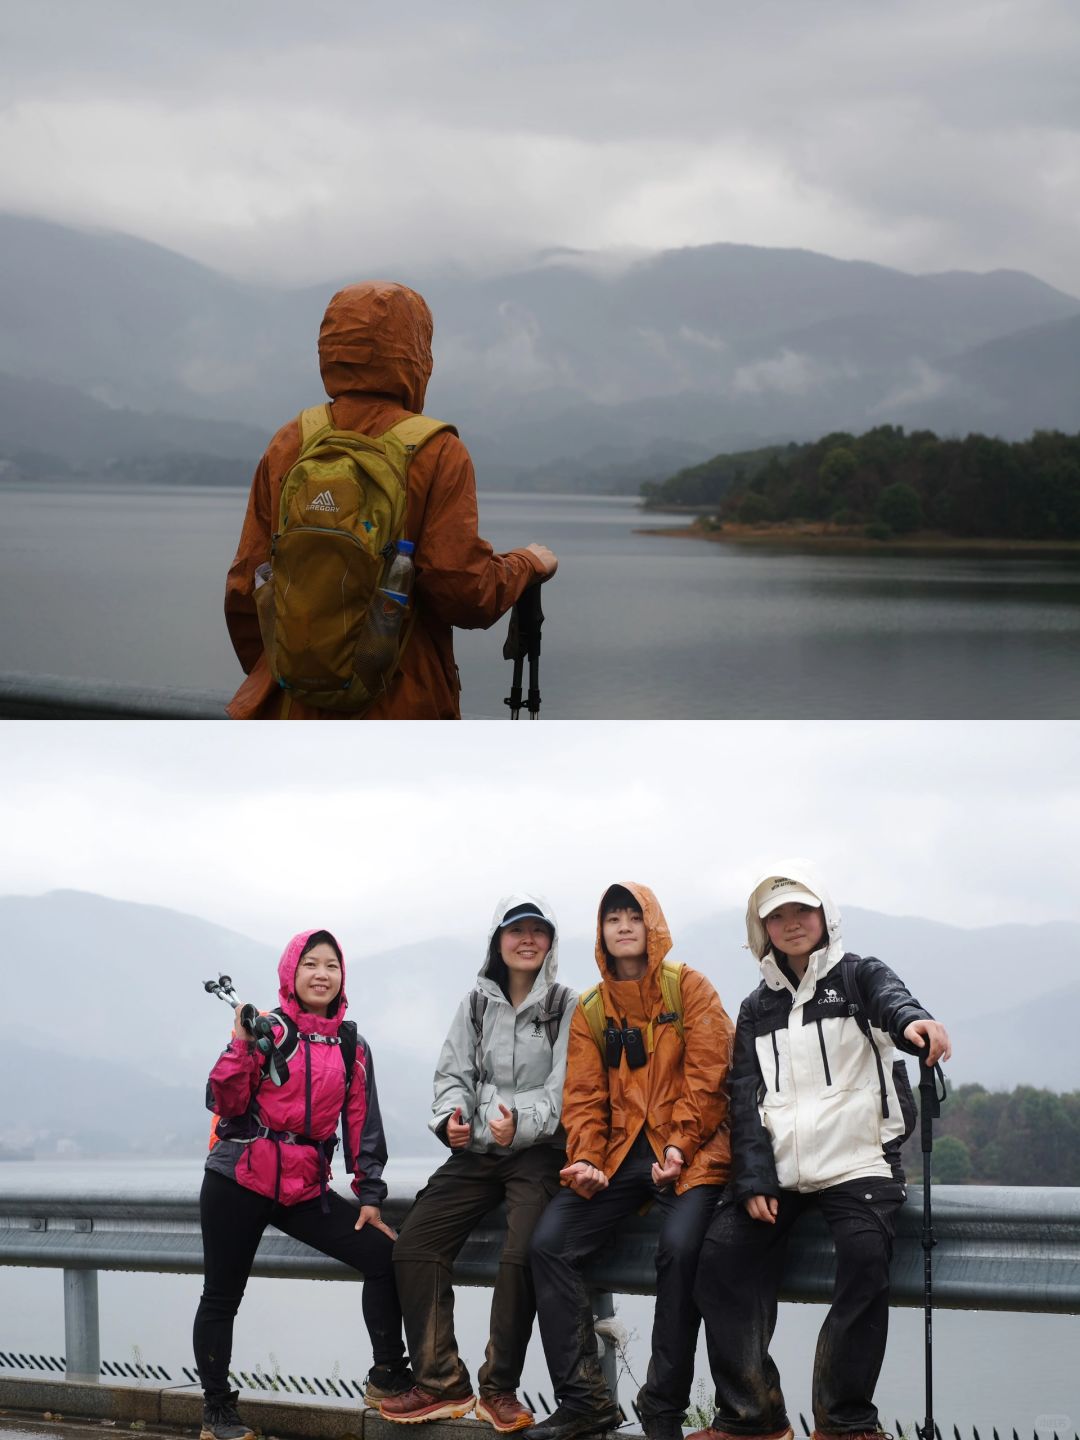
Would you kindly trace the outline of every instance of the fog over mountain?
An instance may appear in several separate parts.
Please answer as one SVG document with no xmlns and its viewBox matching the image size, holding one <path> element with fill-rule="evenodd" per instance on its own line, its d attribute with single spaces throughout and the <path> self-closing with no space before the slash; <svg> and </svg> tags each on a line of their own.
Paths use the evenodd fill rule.
<svg viewBox="0 0 1080 1440">
<path fill-rule="evenodd" d="M 55 891 L 39 897 L 0 896 L 0 923 L 7 938 L 9 985 L 33 974 L 31 1002 L 17 1004 L 18 1031 L 0 1051 L 0 1087 L 19 1101 L 0 1123 L 0 1143 L 34 1145 L 42 1156 L 74 1145 L 84 1153 L 199 1154 L 205 1143 L 209 1118 L 202 1105 L 206 1073 L 229 1035 L 228 1008 L 202 991 L 202 981 L 226 970 L 241 996 L 265 1007 L 275 1002 L 276 953 L 220 926 L 175 911 L 73 891 Z M 947 1023 L 954 1039 L 953 1082 L 978 1081 L 992 1088 L 1029 1084 L 1065 1090 L 1080 1086 L 1068 1025 L 1080 997 L 1080 925 L 1006 925 L 974 930 L 853 909 L 844 914 L 847 947 L 891 962 L 923 1003 Z M 396 1154 L 439 1154 L 427 1130 L 432 1070 L 451 1015 L 480 967 L 484 922 L 476 932 L 366 954 L 344 933 L 349 1013 L 372 1046 L 388 1135 Z M 742 915 L 729 909 L 676 935 L 674 955 L 709 974 L 733 1016 L 756 980 L 756 967 L 745 948 Z M 596 980 L 592 937 L 581 927 L 560 936 L 560 978 L 582 990 Z M 1018 964 L 1018 956 L 1057 956 L 1057 965 Z"/>
<path fill-rule="evenodd" d="M 1080 430 L 1080 300 L 1021 272 L 915 274 L 803 251 L 719 244 L 624 256 L 549 249 L 517 269 L 490 275 L 406 266 L 397 277 L 423 292 L 436 316 L 435 371 L 425 409 L 457 423 L 476 460 L 481 485 L 628 491 L 720 451 L 890 423 L 960 434 L 974 428 L 1019 439 L 1036 427 Z M 293 290 L 244 284 L 155 245 L 126 236 L 0 216 L 0 454 L 30 476 L 72 466 L 89 471 L 187 454 L 228 461 L 206 466 L 207 479 L 245 482 L 272 429 L 322 395 L 315 354 L 318 325 L 328 297 L 356 274 Z"/>
</svg>

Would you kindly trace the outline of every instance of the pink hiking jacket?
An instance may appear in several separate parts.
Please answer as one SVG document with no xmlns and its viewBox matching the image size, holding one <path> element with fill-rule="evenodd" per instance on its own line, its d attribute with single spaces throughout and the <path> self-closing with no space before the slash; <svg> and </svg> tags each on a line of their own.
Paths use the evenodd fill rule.
<svg viewBox="0 0 1080 1440">
<path fill-rule="evenodd" d="M 353 1176 L 352 1187 L 362 1204 L 380 1204 L 387 1193 L 381 1176 L 387 1157 L 370 1052 L 365 1041 L 358 1035 L 354 1071 L 347 1091 L 342 1048 L 337 1038 L 347 1009 L 344 959 L 342 963 L 342 988 L 326 1018 L 303 1011 L 293 990 L 297 966 L 314 930 L 294 935 L 279 961 L 279 1009 L 297 1025 L 299 1036 L 296 1051 L 288 1060 L 289 1077 L 281 1087 L 273 1085 L 255 1046 L 232 1038 L 209 1074 L 207 1104 L 223 1119 L 248 1116 L 251 1125 L 238 1127 L 241 1136 L 250 1128 L 255 1138 L 222 1138 L 211 1150 L 206 1166 L 250 1189 L 289 1206 L 318 1197 L 329 1178 L 329 1152 L 322 1144 L 334 1138 L 340 1117 L 346 1169 Z M 281 1040 L 285 1029 L 275 1024 L 276 1039 Z"/>
</svg>

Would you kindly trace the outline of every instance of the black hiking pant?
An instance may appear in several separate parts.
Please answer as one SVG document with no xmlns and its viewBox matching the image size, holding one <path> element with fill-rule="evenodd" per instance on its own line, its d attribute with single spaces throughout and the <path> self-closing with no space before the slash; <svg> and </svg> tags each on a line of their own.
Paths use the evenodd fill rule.
<svg viewBox="0 0 1080 1440">
<path fill-rule="evenodd" d="M 831 1307 L 820 1331 L 814 1365 L 812 1396 L 815 1429 L 832 1434 L 878 1430 L 878 1413 L 872 1399 L 884 1356 L 888 1331 L 889 1277 L 896 1213 L 906 1198 L 906 1186 L 895 1180 L 874 1177 L 847 1182 L 815 1193 L 780 1192 L 775 1225 L 751 1219 L 742 1205 L 725 1196 L 712 1221 L 702 1249 L 695 1295 L 705 1322 L 709 1361 L 716 1392 L 714 1428 L 736 1435 L 760 1435 L 784 1429 L 789 1424 L 778 1371 L 768 1351 L 777 1316 L 777 1298 L 791 1228 L 806 1210 L 819 1209 L 829 1227 L 836 1248 L 837 1272 Z"/>
<path fill-rule="evenodd" d="M 228 1391 L 234 1323 L 263 1231 L 270 1225 L 363 1273 L 362 1309 L 375 1364 L 396 1364 L 403 1359 L 402 1323 L 392 1267 L 393 1243 L 388 1236 L 369 1225 L 356 1232 L 357 1210 L 332 1191 L 327 1193 L 331 1212 L 324 1215 L 319 1198 L 286 1207 L 216 1172 L 206 1171 L 200 1195 L 200 1214 L 204 1253 L 204 1286 L 194 1322 L 193 1341 L 196 1365 L 206 1398 L 222 1398 Z"/>
<path fill-rule="evenodd" d="M 582 1271 L 585 1262 L 609 1239 L 618 1223 L 652 1200 L 663 1210 L 663 1219 L 656 1254 L 656 1299 L 648 1376 L 637 1402 L 644 1419 L 670 1418 L 682 1423 L 689 1402 L 700 1316 L 692 1294 L 700 1247 L 721 1192 L 718 1186 L 700 1185 L 677 1196 L 671 1189 L 656 1190 L 650 1174 L 655 1158 L 643 1131 L 605 1189 L 587 1200 L 564 1188 L 547 1208 L 533 1236 L 532 1262 L 541 1335 L 557 1403 L 573 1412 L 588 1413 L 611 1406 L 611 1397 L 601 1375 L 591 1304 Z"/>
<path fill-rule="evenodd" d="M 394 1265 L 413 1372 L 419 1385 L 439 1397 L 459 1397 L 471 1391 L 470 1374 L 459 1356 L 454 1328 L 453 1263 L 476 1223 L 505 1200 L 508 1229 L 493 1289 L 489 1338 L 478 1379 L 480 1395 L 517 1391 L 532 1329 L 536 1306 L 529 1256 L 529 1240 L 544 1209 L 559 1187 L 559 1170 L 565 1163 L 565 1152 L 551 1145 L 538 1145 L 507 1154 L 458 1151 L 432 1175 L 407 1216 L 394 1249 Z"/>
</svg>

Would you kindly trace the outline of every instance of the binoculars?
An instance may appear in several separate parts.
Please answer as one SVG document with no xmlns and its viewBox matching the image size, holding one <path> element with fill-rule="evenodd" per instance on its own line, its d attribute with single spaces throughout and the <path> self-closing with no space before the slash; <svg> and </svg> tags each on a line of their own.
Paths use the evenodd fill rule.
<svg viewBox="0 0 1080 1440">
<path fill-rule="evenodd" d="M 240 1024 L 250 1035 L 260 1053 L 268 1056 L 274 1048 L 274 1033 L 272 1024 L 266 1016 L 260 1014 L 253 1004 L 243 1004 L 240 1013 Z M 204 990 L 208 993 L 213 994 L 235 1009 L 241 1003 L 233 988 L 231 977 L 222 973 L 216 981 L 208 979 L 204 984 Z"/>
<path fill-rule="evenodd" d="M 606 1065 L 610 1068 L 618 1068 L 624 1053 L 630 1069 L 637 1069 L 646 1065 L 648 1058 L 644 1040 L 640 1028 L 627 1026 L 625 1020 L 620 1028 L 613 1021 L 609 1020 L 604 1032 Z"/>
</svg>

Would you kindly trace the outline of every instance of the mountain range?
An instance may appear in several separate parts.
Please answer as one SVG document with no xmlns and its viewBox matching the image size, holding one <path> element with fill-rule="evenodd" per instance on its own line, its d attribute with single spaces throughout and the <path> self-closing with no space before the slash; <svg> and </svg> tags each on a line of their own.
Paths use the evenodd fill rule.
<svg viewBox="0 0 1080 1440">
<path fill-rule="evenodd" d="M 8 992 L 22 997 L 9 1007 L 9 1036 L 0 1050 L 0 1092 L 15 1099 L 0 1120 L 0 1143 L 35 1146 L 41 1155 L 74 1147 L 85 1154 L 198 1154 L 206 1143 L 205 1076 L 231 1031 L 228 1008 L 203 992 L 202 982 L 226 971 L 242 998 L 266 1007 L 276 1003 L 276 955 L 269 947 L 186 913 L 74 891 L 58 891 L 35 897 L 0 896 L 0 927 L 7 938 Z M 955 1045 L 949 1079 L 1003 1089 L 1026 1083 L 1065 1091 L 1080 1088 L 1070 1025 L 1080 998 L 1080 925 L 1006 925 L 974 930 L 855 909 L 844 913 L 847 946 L 890 962 L 926 1006 L 947 1023 Z M 440 1149 L 427 1130 L 434 1060 L 456 1005 L 471 986 L 483 953 L 483 935 L 446 935 L 371 954 L 353 952 L 346 923 L 339 928 L 346 955 L 349 1010 L 373 1050 L 387 1134 L 397 1155 L 439 1155 Z M 674 954 L 711 976 L 732 1016 L 757 980 L 756 966 L 745 950 L 742 917 L 724 910 L 677 933 Z M 592 938 L 583 929 L 560 936 L 560 977 L 579 991 L 595 981 Z"/>
<path fill-rule="evenodd" d="M 474 454 L 481 486 L 626 491 L 720 452 L 891 423 L 961 434 L 976 429 L 1016 439 L 1036 428 L 1080 429 L 1080 300 L 1021 272 L 912 274 L 860 261 L 843 261 L 803 250 L 715 244 L 626 259 L 555 249 L 496 276 L 433 268 L 398 275 L 426 295 L 436 319 L 435 368 L 426 409 L 455 422 Z M 315 352 L 319 320 L 331 294 L 352 276 L 293 290 L 246 284 L 131 236 L 87 232 L 10 214 L 0 219 L 0 458 L 9 473 L 32 476 L 71 469 L 152 479 L 199 474 L 183 457 L 206 457 L 205 478 L 245 483 L 269 434 L 303 406 L 323 399 Z"/>
</svg>

